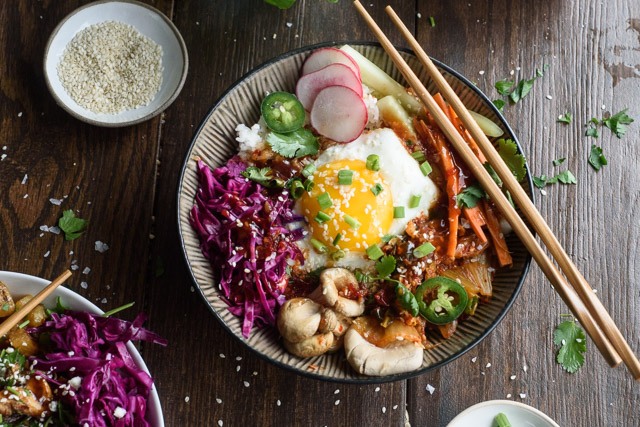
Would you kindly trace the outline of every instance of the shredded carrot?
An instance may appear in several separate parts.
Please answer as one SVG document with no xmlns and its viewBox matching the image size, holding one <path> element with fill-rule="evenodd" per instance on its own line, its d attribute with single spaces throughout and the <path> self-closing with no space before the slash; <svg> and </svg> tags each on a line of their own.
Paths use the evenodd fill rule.
<svg viewBox="0 0 640 427">
<path fill-rule="evenodd" d="M 453 156 L 447 147 L 447 144 L 443 134 L 432 132 L 430 128 L 421 120 L 416 120 L 416 129 L 418 133 L 436 149 L 439 155 L 444 175 L 446 179 L 446 190 L 448 198 L 448 212 L 449 236 L 446 253 L 447 257 L 454 260 L 457 244 L 460 210 L 457 204 L 456 197 L 459 191 L 459 177 L 460 171 L 454 163 Z"/>
<path fill-rule="evenodd" d="M 470 134 L 458 116 L 450 105 L 448 107 L 449 111 L 449 115 L 450 119 L 460 134 L 482 164 L 486 163 L 486 158 L 475 141 Z"/>
<path fill-rule="evenodd" d="M 474 232 L 478 237 L 482 243 L 487 243 L 487 238 L 482 228 L 486 223 L 484 216 L 481 209 L 477 206 L 471 208 L 464 208 L 463 212 L 465 216 L 469 222 L 471 227 Z"/>
<path fill-rule="evenodd" d="M 499 264 L 502 267 L 511 266 L 513 262 L 503 235 L 498 218 L 490 202 L 484 201 L 483 204 L 485 215 L 486 224 L 493 243 L 493 248 Z"/>
</svg>

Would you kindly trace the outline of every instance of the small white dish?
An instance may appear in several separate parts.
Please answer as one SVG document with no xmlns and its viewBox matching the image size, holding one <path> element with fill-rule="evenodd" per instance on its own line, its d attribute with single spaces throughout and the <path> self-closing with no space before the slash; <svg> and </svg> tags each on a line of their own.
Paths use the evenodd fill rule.
<svg viewBox="0 0 640 427">
<path fill-rule="evenodd" d="M 495 417 L 500 413 L 504 413 L 513 427 L 559 427 L 559 425 L 546 415 L 540 411 L 532 407 L 522 403 L 508 400 L 493 400 L 479 403 L 468 408 L 455 417 L 446 427 L 495 427 Z"/>
<path fill-rule="evenodd" d="M 15 296 L 35 295 L 51 282 L 37 277 L 19 273 L 4 271 L 0 271 L 0 280 L 8 287 L 11 294 Z M 60 297 L 65 306 L 74 310 L 83 311 L 100 314 L 104 313 L 101 309 L 80 295 L 60 285 L 43 303 L 47 307 L 54 307 L 56 304 L 56 299 Z M 147 403 L 147 419 L 152 427 L 164 427 L 164 420 L 158 393 L 154 383 L 151 390 Z M 151 375 L 143 359 L 133 344 L 128 342 L 127 347 L 136 365 Z"/>
<path fill-rule="evenodd" d="M 76 118 L 94 125 L 110 127 L 122 127 L 146 121 L 163 111 L 175 100 L 184 85 L 188 68 L 188 54 L 183 38 L 173 23 L 158 10 L 145 4 L 130 0 L 119 1 L 103 0 L 78 8 L 62 20 L 54 30 L 46 46 L 44 58 L 44 74 L 48 88 L 58 104 Z M 148 105 L 114 114 L 95 113 L 77 104 L 63 87 L 57 72 L 57 67 L 67 46 L 77 33 L 88 27 L 106 21 L 115 21 L 130 25 L 142 34 L 161 46 L 163 50 L 162 63 L 163 68 L 161 88 Z"/>
</svg>

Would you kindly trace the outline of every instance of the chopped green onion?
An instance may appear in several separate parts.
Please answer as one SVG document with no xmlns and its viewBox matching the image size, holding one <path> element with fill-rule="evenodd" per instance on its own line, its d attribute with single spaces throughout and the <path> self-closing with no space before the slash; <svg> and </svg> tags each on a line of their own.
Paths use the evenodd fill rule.
<svg viewBox="0 0 640 427">
<path fill-rule="evenodd" d="M 29 320 L 25 320 L 25 321 L 19 324 L 18 327 L 20 329 L 22 329 L 27 326 L 30 322 Z"/>
<path fill-rule="evenodd" d="M 404 218 L 405 216 L 405 211 L 403 206 L 394 206 L 393 214 L 393 218 L 395 219 Z"/>
<path fill-rule="evenodd" d="M 106 312 L 101 316 L 104 317 L 109 317 L 115 314 L 127 309 L 131 307 L 136 303 L 134 302 L 130 302 Z"/>
<path fill-rule="evenodd" d="M 294 199 L 299 199 L 303 194 L 305 190 L 304 186 L 300 180 L 295 180 L 291 182 L 290 190 L 291 194 Z"/>
<path fill-rule="evenodd" d="M 354 229 L 358 229 L 359 228 L 361 224 L 354 218 L 348 215 L 344 215 L 344 220 L 350 227 Z"/>
<path fill-rule="evenodd" d="M 315 185 L 313 181 L 309 179 L 306 179 L 303 184 L 304 188 L 307 192 L 311 192 L 313 189 Z"/>
<path fill-rule="evenodd" d="M 419 163 L 421 163 L 425 161 L 426 160 L 426 156 L 425 155 L 422 151 L 419 150 L 412 153 L 411 154 L 412 157 Z"/>
<path fill-rule="evenodd" d="M 419 258 L 425 257 L 426 256 L 432 253 L 435 249 L 435 248 L 431 243 L 427 242 L 423 244 L 414 249 L 413 253 L 414 257 Z"/>
<path fill-rule="evenodd" d="M 340 249 L 339 249 L 331 253 L 331 257 L 334 261 L 338 261 L 338 260 L 343 258 L 346 256 L 346 252 L 344 250 Z"/>
<path fill-rule="evenodd" d="M 430 15 L 429 20 L 431 27 L 435 27 L 436 25 L 435 19 L 432 15 L 431 17 Z"/>
<path fill-rule="evenodd" d="M 409 208 L 415 208 L 419 206 L 421 198 L 421 195 L 412 195 L 409 202 Z"/>
<path fill-rule="evenodd" d="M 382 185 L 380 183 L 376 183 L 370 190 L 374 195 L 375 196 L 379 195 L 383 190 L 384 189 Z"/>
<path fill-rule="evenodd" d="M 346 169 L 344 170 L 340 170 L 338 173 L 338 181 L 339 185 L 351 185 L 352 183 L 353 175 L 353 171 L 351 170 Z"/>
<path fill-rule="evenodd" d="M 332 200 L 330 196 L 327 192 L 325 192 L 316 197 L 319 203 L 321 209 L 326 209 L 332 206 L 333 205 Z"/>
<path fill-rule="evenodd" d="M 338 243 L 342 238 L 343 237 L 341 233 L 338 233 L 335 237 L 332 243 L 334 246 L 338 244 Z"/>
<path fill-rule="evenodd" d="M 316 170 L 316 168 L 315 164 L 311 163 L 309 163 L 304 167 L 302 171 L 302 175 L 306 178 L 308 178 L 313 175 L 313 174 Z"/>
<path fill-rule="evenodd" d="M 494 421 L 496 426 L 499 427 L 511 427 L 512 425 L 505 414 L 504 413 L 500 413 L 495 417 Z"/>
<path fill-rule="evenodd" d="M 372 260 L 376 260 L 382 256 L 385 255 L 377 244 L 374 244 L 367 248 L 366 251 L 367 256 Z"/>
<path fill-rule="evenodd" d="M 320 224 L 324 223 L 330 220 L 331 218 L 331 216 L 330 216 L 324 212 L 320 211 L 319 211 L 314 219 L 314 220 Z"/>
<path fill-rule="evenodd" d="M 428 161 L 424 161 L 420 166 L 420 169 L 422 172 L 424 176 L 426 176 L 430 174 L 432 170 L 432 168 Z"/>
<path fill-rule="evenodd" d="M 375 171 L 379 171 L 380 169 L 380 161 L 379 156 L 375 154 L 372 154 L 367 157 L 366 162 L 366 168 L 369 170 Z"/>
<path fill-rule="evenodd" d="M 327 251 L 327 246 L 323 244 L 323 243 L 316 239 L 312 238 L 310 241 L 312 245 L 318 253 L 326 253 Z"/>
<path fill-rule="evenodd" d="M 396 236 L 391 234 L 386 234 L 381 238 L 382 242 L 387 243 Z"/>
</svg>

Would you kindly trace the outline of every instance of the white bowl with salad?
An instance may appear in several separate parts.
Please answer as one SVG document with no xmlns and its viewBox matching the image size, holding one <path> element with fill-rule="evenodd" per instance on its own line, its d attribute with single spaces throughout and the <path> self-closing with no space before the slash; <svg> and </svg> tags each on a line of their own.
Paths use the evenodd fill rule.
<svg viewBox="0 0 640 427">
<path fill-rule="evenodd" d="M 40 422 L 44 426 L 49 418 L 53 425 L 76 423 L 79 418 L 86 420 L 81 425 L 99 426 L 124 425 L 163 427 L 164 421 L 159 397 L 145 362 L 131 341 L 120 341 L 117 337 L 125 333 L 136 339 L 161 340 L 158 336 L 141 327 L 142 317 L 134 324 L 111 317 L 104 317 L 104 312 L 85 298 L 60 285 L 43 303 L 48 322 L 33 329 L 26 320 L 19 325 L 31 336 L 39 338 L 48 336 L 49 344 L 36 343 L 39 353 L 31 357 L 26 357 L 25 371 L 34 370 L 23 378 L 39 380 L 39 387 L 50 388 L 47 393 L 34 393 L 44 410 L 37 417 L 34 412 L 31 418 L 19 412 L 3 399 L 3 395 L 18 397 L 24 388 L 27 395 L 33 387 L 30 383 L 9 385 L 5 379 L 0 395 L 0 412 L 13 411 L 9 416 L 25 422 Z M 38 294 L 50 281 L 21 273 L 0 271 L 0 282 L 5 284 L 16 305 L 23 296 Z M 0 365 L 11 366 L 17 353 L 10 344 L 3 346 L 0 356 Z M 65 338 L 76 352 L 56 343 Z M 14 309 L 4 299 L 1 310 Z M 107 336 L 108 345 L 93 339 Z M 97 320 L 95 328 L 84 326 Z M 72 420 L 56 418 L 70 415 Z M 4 422 L 10 420 L 4 412 Z M 65 309 L 69 310 L 62 314 L 55 314 Z M 92 372 L 85 377 L 83 372 Z M 37 412 L 33 407 L 28 409 Z M 51 369 L 54 364 L 57 369 Z"/>
</svg>

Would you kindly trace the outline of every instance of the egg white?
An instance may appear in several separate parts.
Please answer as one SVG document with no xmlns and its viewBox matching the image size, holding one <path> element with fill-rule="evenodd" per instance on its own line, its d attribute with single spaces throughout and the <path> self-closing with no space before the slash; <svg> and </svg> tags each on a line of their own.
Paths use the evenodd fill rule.
<svg viewBox="0 0 640 427">
<path fill-rule="evenodd" d="M 317 168 L 328 163 L 340 160 L 360 160 L 366 162 L 367 157 L 372 154 L 378 155 L 380 160 L 380 171 L 392 194 L 394 206 L 404 206 L 405 217 L 394 219 L 389 230 L 384 233 L 398 235 L 404 233 L 408 222 L 420 215 L 427 212 L 436 199 L 438 190 L 433 182 L 428 176 L 424 176 L 417 161 L 409 153 L 393 130 L 388 128 L 381 128 L 364 132 L 358 139 L 346 144 L 338 144 L 330 147 L 322 152 L 314 163 Z M 305 257 L 304 271 L 311 271 L 323 266 L 339 266 L 353 269 L 358 268 L 369 270 L 373 267 L 373 262 L 367 258 L 364 252 L 347 252 L 346 257 L 334 262 L 327 254 L 320 254 L 315 251 L 310 243 L 311 233 L 307 232 L 306 237 L 297 243 Z M 409 201 L 413 195 L 421 196 L 418 206 L 414 208 L 409 208 Z M 296 205 L 297 213 L 302 214 L 299 201 Z"/>
</svg>

